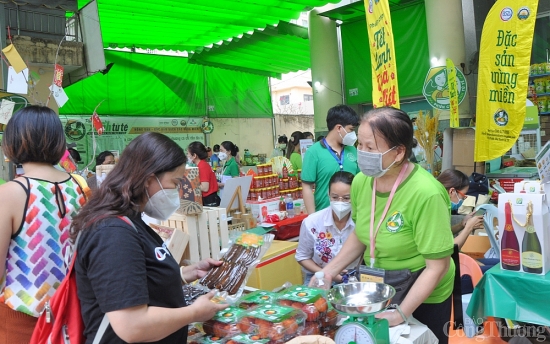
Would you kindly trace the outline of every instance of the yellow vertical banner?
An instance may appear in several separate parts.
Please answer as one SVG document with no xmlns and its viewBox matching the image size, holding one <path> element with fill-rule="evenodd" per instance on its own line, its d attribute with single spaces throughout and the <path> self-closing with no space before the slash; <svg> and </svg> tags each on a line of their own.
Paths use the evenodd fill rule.
<svg viewBox="0 0 550 344">
<path fill-rule="evenodd" d="M 399 101 L 397 73 L 393 34 L 388 0 L 364 0 L 371 58 L 373 103 L 374 107 L 391 106 L 399 108 Z"/>
<path fill-rule="evenodd" d="M 476 119 L 475 152 L 474 161 L 486 161 L 502 156 L 515 144 L 523 127 L 526 111 L 526 101 L 530 60 L 534 28 L 538 4 L 538 0 L 498 0 L 492 7 L 486 18 L 483 28 L 480 47 Z"/>
<path fill-rule="evenodd" d="M 451 128 L 455 128 L 459 127 L 458 92 L 456 69 L 451 59 L 447 58 L 446 61 L 447 79 L 449 95 L 450 126 Z"/>
</svg>

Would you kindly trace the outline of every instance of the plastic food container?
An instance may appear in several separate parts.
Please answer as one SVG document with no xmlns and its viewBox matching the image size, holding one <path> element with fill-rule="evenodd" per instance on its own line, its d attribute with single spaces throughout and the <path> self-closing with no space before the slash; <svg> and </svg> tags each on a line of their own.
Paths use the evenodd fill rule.
<svg viewBox="0 0 550 344">
<path fill-rule="evenodd" d="M 201 336 L 196 338 L 190 339 L 188 337 L 187 344 L 223 344 L 227 342 L 227 339 L 222 338 L 214 336 Z"/>
<path fill-rule="evenodd" d="M 270 342 L 270 340 L 268 339 L 261 339 L 258 335 L 240 334 L 233 337 L 226 342 L 226 344 L 265 344 Z"/>
<path fill-rule="evenodd" d="M 276 301 L 278 295 L 279 294 L 267 291 L 259 290 L 242 297 L 238 307 L 245 309 L 249 309 L 260 305 L 269 304 L 274 304 Z"/>
<path fill-rule="evenodd" d="M 229 307 L 225 309 L 216 313 L 216 315 L 211 319 L 203 323 L 203 330 L 206 334 L 210 336 L 222 338 L 231 336 L 239 333 L 240 331 L 238 327 L 238 324 L 241 318 L 245 315 L 245 311 L 243 309 L 235 307 Z"/>
<path fill-rule="evenodd" d="M 305 287 L 306 286 L 299 285 L 293 286 L 280 292 L 279 300 L 278 303 L 283 306 L 287 306 L 302 310 L 306 314 L 308 322 L 317 321 L 328 311 L 328 303 L 324 297 L 324 293 L 321 289 Z"/>
<path fill-rule="evenodd" d="M 246 315 L 240 321 L 238 326 L 243 334 L 254 335 L 261 339 L 270 339 L 270 344 L 276 344 L 283 343 L 297 336 L 303 329 L 306 316 L 302 311 L 289 307 L 274 305 L 264 305 L 248 310 Z"/>
</svg>

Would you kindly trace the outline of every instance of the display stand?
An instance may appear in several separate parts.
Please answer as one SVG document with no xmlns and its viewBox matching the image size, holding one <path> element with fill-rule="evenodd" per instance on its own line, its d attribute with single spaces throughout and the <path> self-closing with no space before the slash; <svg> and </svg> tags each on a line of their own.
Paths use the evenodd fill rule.
<svg viewBox="0 0 550 344">
<path fill-rule="evenodd" d="M 232 210 L 237 210 L 241 212 L 241 214 L 245 214 L 245 208 L 243 198 L 242 200 L 241 185 L 237 186 L 232 196 L 228 206 L 227 208 L 227 212 L 231 214 Z M 237 207 L 232 207 L 235 202 L 236 199 L 237 201 Z"/>
</svg>

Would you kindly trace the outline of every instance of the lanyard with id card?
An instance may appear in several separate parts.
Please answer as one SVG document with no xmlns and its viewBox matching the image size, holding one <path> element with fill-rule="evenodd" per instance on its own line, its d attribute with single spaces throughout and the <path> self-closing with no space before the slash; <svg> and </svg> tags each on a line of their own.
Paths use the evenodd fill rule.
<svg viewBox="0 0 550 344">
<path fill-rule="evenodd" d="M 375 259 L 375 240 L 380 227 L 388 211 L 396 191 L 403 179 L 408 166 L 408 161 L 402 168 L 393 186 L 377 227 L 375 231 L 374 228 L 376 205 L 376 189 L 377 179 L 374 177 L 373 185 L 371 207 L 370 232 L 370 265 L 366 267 L 362 267 L 361 269 L 360 282 L 369 282 L 384 283 L 385 277 L 385 271 L 386 270 L 374 267 Z"/>
</svg>

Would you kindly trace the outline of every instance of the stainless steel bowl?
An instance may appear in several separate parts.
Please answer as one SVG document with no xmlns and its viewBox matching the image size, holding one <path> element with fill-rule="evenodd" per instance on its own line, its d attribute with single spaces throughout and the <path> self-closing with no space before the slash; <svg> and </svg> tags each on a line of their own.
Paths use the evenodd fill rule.
<svg viewBox="0 0 550 344">
<path fill-rule="evenodd" d="M 389 305 L 395 293 L 395 289 L 391 286 L 383 283 L 367 282 L 357 282 L 337 285 L 328 291 L 327 298 L 330 303 L 338 312 L 349 315 L 358 315 L 376 313 L 386 309 Z"/>
</svg>

